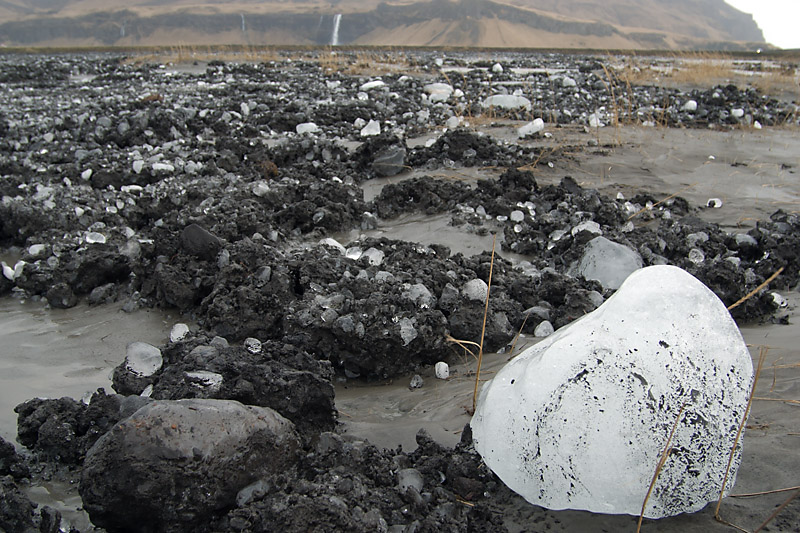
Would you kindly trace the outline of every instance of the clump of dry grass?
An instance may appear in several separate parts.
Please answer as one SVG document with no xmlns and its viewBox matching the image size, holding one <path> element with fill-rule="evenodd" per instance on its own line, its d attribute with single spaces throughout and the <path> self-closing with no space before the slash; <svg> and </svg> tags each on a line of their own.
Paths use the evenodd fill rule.
<svg viewBox="0 0 800 533">
<path fill-rule="evenodd" d="M 616 78 L 626 84 L 702 87 L 710 87 L 721 84 L 732 84 L 742 87 L 751 86 L 768 95 L 778 97 L 797 94 L 800 72 L 795 63 L 774 58 L 757 61 L 740 59 L 721 52 L 685 52 L 662 58 L 643 57 L 632 55 L 621 59 L 611 58 L 609 62 Z"/>
</svg>

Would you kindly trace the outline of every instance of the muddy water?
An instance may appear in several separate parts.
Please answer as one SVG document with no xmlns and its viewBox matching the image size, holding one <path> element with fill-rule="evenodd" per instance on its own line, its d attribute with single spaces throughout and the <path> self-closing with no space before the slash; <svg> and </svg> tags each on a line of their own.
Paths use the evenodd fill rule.
<svg viewBox="0 0 800 533">
<path fill-rule="evenodd" d="M 158 311 L 144 310 L 129 314 L 121 311 L 119 305 L 92 307 L 81 305 L 67 310 L 49 309 L 40 302 L 29 302 L 8 297 L 0 299 L 0 426 L 0 435 L 11 443 L 16 441 L 16 416 L 13 407 L 33 397 L 57 398 L 66 396 L 78 399 L 102 386 L 111 392 L 110 372 L 124 359 L 126 345 L 137 340 L 158 345 L 166 341 L 172 326 L 179 317 Z"/>
</svg>

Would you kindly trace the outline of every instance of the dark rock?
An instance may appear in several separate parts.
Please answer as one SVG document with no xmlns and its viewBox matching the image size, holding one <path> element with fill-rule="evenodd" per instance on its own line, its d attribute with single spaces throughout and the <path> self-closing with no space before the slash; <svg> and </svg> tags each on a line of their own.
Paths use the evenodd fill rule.
<svg viewBox="0 0 800 533">
<path fill-rule="evenodd" d="M 34 519 L 35 509 L 36 505 L 17 487 L 11 476 L 0 477 L 0 529 L 7 532 L 34 533 L 39 530 L 35 527 Z"/>
<path fill-rule="evenodd" d="M 205 260 L 214 260 L 222 245 L 220 239 L 197 224 L 191 224 L 182 230 L 181 237 L 182 248 L 188 253 Z"/>
<path fill-rule="evenodd" d="M 212 400 L 156 401 L 140 409 L 97 441 L 87 456 L 81 476 L 80 492 L 86 509 L 95 525 L 114 531 L 128 531 L 133 523 L 139 531 L 188 531 L 205 524 L 214 513 L 234 505 L 238 492 L 256 480 L 271 480 L 290 473 L 298 461 L 299 443 L 292 423 L 268 408 L 248 407 L 234 401 Z"/>
<path fill-rule="evenodd" d="M 67 284 L 62 282 L 53 286 L 47 291 L 46 296 L 47 301 L 53 308 L 66 309 L 76 306 L 78 302 L 78 298 Z"/>
<path fill-rule="evenodd" d="M 379 176 L 384 177 L 388 177 L 396 175 L 406 170 L 405 161 L 407 151 L 404 146 L 396 145 L 392 145 L 382 150 L 376 155 L 372 165 L 374 172 Z"/>
<path fill-rule="evenodd" d="M 9 475 L 16 480 L 28 476 L 29 470 L 27 465 L 21 456 L 17 454 L 14 445 L 6 441 L 0 437 L 0 476 L 5 476 Z"/>
</svg>

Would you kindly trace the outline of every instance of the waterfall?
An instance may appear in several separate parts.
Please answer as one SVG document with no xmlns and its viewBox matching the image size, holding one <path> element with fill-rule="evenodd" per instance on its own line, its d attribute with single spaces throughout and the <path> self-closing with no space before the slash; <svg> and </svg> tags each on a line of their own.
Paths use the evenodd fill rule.
<svg viewBox="0 0 800 533">
<path fill-rule="evenodd" d="M 120 28 L 120 37 L 123 38 L 124 38 L 126 33 L 125 30 L 126 22 L 123 21 L 123 22 Z"/>
<path fill-rule="evenodd" d="M 246 33 L 245 15 L 243 14 L 241 14 L 241 29 L 242 33 Z"/>
<path fill-rule="evenodd" d="M 340 24 L 342 16 L 341 14 L 335 14 L 333 20 L 333 30 L 330 44 L 333 46 L 339 46 L 339 32 Z"/>
</svg>

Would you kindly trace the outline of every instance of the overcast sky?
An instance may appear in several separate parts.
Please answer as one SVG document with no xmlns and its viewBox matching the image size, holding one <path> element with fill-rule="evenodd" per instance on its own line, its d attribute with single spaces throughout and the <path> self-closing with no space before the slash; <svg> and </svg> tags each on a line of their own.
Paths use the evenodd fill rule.
<svg viewBox="0 0 800 533">
<path fill-rule="evenodd" d="M 763 32 L 766 41 L 782 48 L 800 48 L 800 0 L 724 0 L 729 4 L 744 12 L 752 14 L 756 22 Z"/>
</svg>

